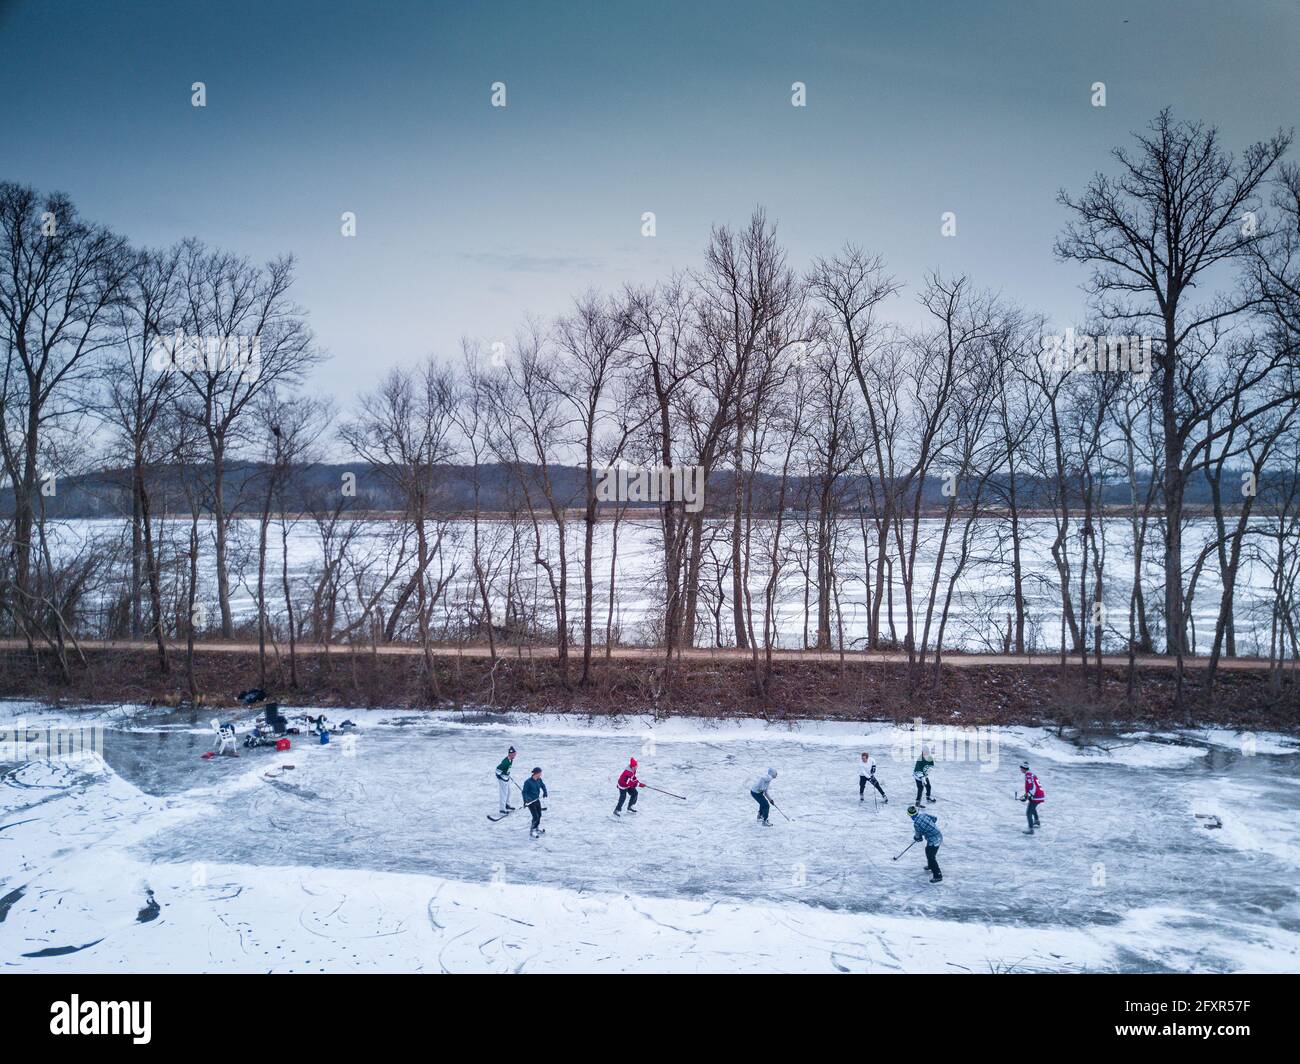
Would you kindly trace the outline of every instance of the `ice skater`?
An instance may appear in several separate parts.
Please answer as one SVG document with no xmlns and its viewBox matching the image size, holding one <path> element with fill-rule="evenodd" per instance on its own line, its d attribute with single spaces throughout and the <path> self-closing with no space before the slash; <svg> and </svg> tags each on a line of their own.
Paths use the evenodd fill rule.
<svg viewBox="0 0 1300 1064">
<path fill-rule="evenodd" d="M 929 814 L 921 812 L 914 805 L 908 807 L 907 813 L 912 820 L 915 842 L 925 839 L 926 868 L 932 873 L 931 883 L 942 882 L 943 876 L 937 861 L 937 852 L 944 839 L 937 826 L 936 818 Z"/>
<path fill-rule="evenodd" d="M 621 773 L 617 784 L 619 792 L 618 802 L 614 812 L 614 816 L 620 816 L 626 799 L 628 813 L 638 812 L 635 807 L 638 797 L 638 789 L 646 786 L 637 779 L 636 771 L 638 763 L 635 758 L 630 758 L 628 767 Z"/>
<path fill-rule="evenodd" d="M 1039 817 L 1038 808 L 1045 800 L 1045 793 L 1037 776 L 1031 770 L 1027 761 L 1023 761 L 1019 766 L 1024 775 L 1024 792 L 1019 799 L 1026 804 L 1027 829 L 1024 833 L 1030 835 L 1035 834 L 1035 828 L 1041 826 Z"/>
<path fill-rule="evenodd" d="M 510 746 L 506 756 L 495 769 L 495 777 L 498 782 L 499 792 L 500 813 L 503 815 L 515 809 L 510 803 L 510 793 L 509 788 L 511 784 L 510 773 L 516 754 L 515 748 Z"/>
<path fill-rule="evenodd" d="M 759 777 L 750 789 L 751 796 L 758 802 L 759 810 L 757 817 L 758 822 L 764 826 L 770 826 L 768 818 L 771 806 L 776 804 L 770 793 L 771 784 L 778 774 L 776 768 L 768 768 L 765 774 Z"/>
<path fill-rule="evenodd" d="M 859 775 L 859 788 L 860 802 L 865 801 L 865 787 L 869 782 L 887 804 L 888 799 L 876 777 L 876 763 L 868 752 L 862 752 L 856 767 Z"/>
<path fill-rule="evenodd" d="M 916 783 L 916 805 L 921 803 L 923 790 L 926 801 L 933 803 L 936 799 L 931 796 L 931 786 L 928 776 L 929 769 L 935 764 L 926 747 L 922 747 L 920 755 L 914 766 L 913 776 Z"/>
<path fill-rule="evenodd" d="M 530 811 L 531 817 L 530 838 L 537 838 L 546 830 L 540 827 L 542 809 L 541 798 L 549 796 L 546 786 L 542 779 L 542 767 L 536 767 L 531 771 L 530 778 L 522 785 L 522 797 L 525 807 Z"/>
</svg>

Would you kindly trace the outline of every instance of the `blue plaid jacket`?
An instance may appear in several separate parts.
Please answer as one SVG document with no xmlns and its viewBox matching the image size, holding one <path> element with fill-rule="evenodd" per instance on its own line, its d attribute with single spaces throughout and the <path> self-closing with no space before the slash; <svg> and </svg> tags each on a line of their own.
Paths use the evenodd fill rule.
<svg viewBox="0 0 1300 1064">
<path fill-rule="evenodd" d="M 936 818 L 928 814 L 919 812 L 913 819 L 913 824 L 915 833 L 914 841 L 919 841 L 924 837 L 928 845 L 937 846 L 941 844 L 943 836 L 937 826 Z"/>
</svg>

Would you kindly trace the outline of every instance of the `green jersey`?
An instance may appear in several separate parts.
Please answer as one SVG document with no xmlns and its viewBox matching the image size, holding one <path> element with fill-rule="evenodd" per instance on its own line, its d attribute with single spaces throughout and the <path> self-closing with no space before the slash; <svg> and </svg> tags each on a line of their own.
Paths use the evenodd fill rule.
<svg viewBox="0 0 1300 1064">
<path fill-rule="evenodd" d="M 499 776 L 508 778 L 513 762 L 508 756 L 497 766 L 496 773 Z"/>
</svg>

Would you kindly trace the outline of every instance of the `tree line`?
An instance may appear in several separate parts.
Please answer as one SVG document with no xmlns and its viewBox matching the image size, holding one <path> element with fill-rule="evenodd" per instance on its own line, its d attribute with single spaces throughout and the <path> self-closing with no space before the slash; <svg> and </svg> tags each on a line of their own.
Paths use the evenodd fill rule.
<svg viewBox="0 0 1300 1064">
<path fill-rule="evenodd" d="M 803 586 L 806 647 L 845 652 L 845 602 L 866 610 L 866 634 L 853 648 L 904 651 L 914 682 L 937 683 L 961 582 L 996 568 L 1011 590 L 988 608 L 1005 651 L 1033 650 L 1025 521 L 1045 516 L 1060 625 L 1050 644 L 1100 679 L 1103 644 L 1127 650 L 1132 694 L 1138 654 L 1185 656 L 1205 648 L 1211 690 L 1222 658 L 1238 654 L 1236 594 L 1245 567 L 1266 572 L 1271 594 L 1266 643 L 1276 692 L 1300 654 L 1296 630 L 1300 532 L 1300 179 L 1285 131 L 1233 155 L 1213 128 L 1163 112 L 1076 191 L 1062 191 L 1057 257 L 1087 268 L 1087 305 L 1067 330 L 968 276 L 935 271 L 907 286 L 878 255 L 851 242 L 797 270 L 761 207 L 741 227 L 715 226 L 698 265 L 654 283 L 583 293 L 555 320 L 526 319 L 506 342 L 463 341 L 459 355 L 393 368 L 344 410 L 308 390 L 323 353 L 293 297 L 293 257 L 260 264 L 194 240 L 148 250 L 81 216 L 66 196 L 0 183 L 0 307 L 5 355 L 0 391 L 0 449 L 13 506 L 0 520 L 0 625 L 72 672 L 86 634 L 152 639 L 161 673 L 181 640 L 192 687 L 195 639 L 256 637 L 262 665 L 285 643 L 291 684 L 299 642 L 352 646 L 411 641 L 422 648 L 429 698 L 441 697 L 437 643 L 485 642 L 494 665 L 505 642 L 551 642 L 564 683 L 590 683 L 595 659 L 624 637 L 614 626 L 620 526 L 645 508 L 601 504 L 599 472 L 610 465 L 703 470 L 709 506 L 695 512 L 678 499 L 656 503 L 657 562 L 637 583 L 657 604 L 642 640 L 663 649 L 666 670 L 679 648 L 712 643 L 746 651 L 758 693 L 771 681 L 781 587 Z M 122 533 L 69 536 L 51 512 L 60 479 L 109 467 L 129 482 Z M 315 544 L 308 574 L 290 573 L 289 538 L 305 531 Z M 1192 632 L 1193 606 L 1215 595 L 1213 632 Z M 598 571 L 597 527 L 604 523 L 615 558 Z M 240 623 L 232 604 L 241 588 L 253 599 L 253 621 Z M 1203 544 L 1184 541 L 1194 516 L 1212 525 Z M 381 497 L 395 520 L 369 520 L 366 505 Z M 916 302 L 915 325 L 891 317 L 905 299 Z"/>
</svg>

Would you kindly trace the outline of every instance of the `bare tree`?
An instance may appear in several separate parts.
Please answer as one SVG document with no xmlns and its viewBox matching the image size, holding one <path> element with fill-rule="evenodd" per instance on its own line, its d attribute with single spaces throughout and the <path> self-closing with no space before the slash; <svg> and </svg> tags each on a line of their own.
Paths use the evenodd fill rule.
<svg viewBox="0 0 1300 1064">
<path fill-rule="evenodd" d="M 100 356 L 116 343 L 112 317 L 121 302 L 132 259 L 124 240 L 103 227 L 82 220 L 68 197 L 58 193 L 43 196 L 33 188 L 3 181 L 0 185 L 0 318 L 4 325 L 4 367 L 0 385 L 0 455 L 13 488 L 15 509 L 12 578 L 0 592 L 0 601 L 31 641 L 23 619 L 33 606 L 31 581 L 42 485 L 50 484 L 41 463 L 60 424 L 87 408 L 87 391 Z"/>
<path fill-rule="evenodd" d="M 583 584 L 583 659 L 580 683 L 585 686 L 590 680 L 592 649 L 594 589 L 594 537 L 598 514 L 595 464 L 603 432 L 612 421 L 616 427 L 615 444 L 604 457 L 610 466 L 618 463 L 628 439 L 637 427 L 629 423 L 627 407 L 612 410 L 607 400 L 624 363 L 623 349 L 631 333 L 627 313 L 614 301 L 590 291 L 575 303 L 572 313 L 558 320 L 556 327 L 557 345 L 566 357 L 563 362 L 547 367 L 558 374 L 550 384 L 572 409 L 585 473 L 584 495 Z"/>
<path fill-rule="evenodd" d="M 148 627 L 156 642 L 160 674 L 169 672 L 163 626 L 160 565 L 155 538 L 153 481 L 166 457 L 164 436 L 159 427 L 175 397 L 177 379 L 170 357 L 180 313 L 180 249 L 141 251 L 135 257 L 124 285 L 124 298 L 118 308 L 115 325 L 120 337 L 120 356 L 107 360 L 101 413 L 115 439 L 114 444 L 130 471 L 131 509 L 130 633 L 133 637 L 141 634 L 144 591 L 146 584 L 150 615 Z"/>
<path fill-rule="evenodd" d="M 466 340 L 462 346 L 463 363 L 461 387 L 452 410 L 452 417 L 459 431 L 461 447 L 467 452 L 470 462 L 465 474 L 471 490 L 471 565 L 475 590 L 481 612 L 481 623 L 476 625 L 487 637 L 493 677 L 497 663 L 496 628 L 493 604 L 493 586 L 501 565 L 509 563 L 509 554 L 503 554 L 497 526 L 486 526 L 483 517 L 483 480 L 485 460 L 492 455 L 492 413 L 493 391 L 490 372 L 485 368 L 474 345 Z"/>
<path fill-rule="evenodd" d="M 868 602 L 868 649 L 879 646 L 879 608 L 884 596 L 884 557 L 887 552 L 889 531 L 894 522 L 897 498 L 891 472 L 887 472 L 881 439 L 888 433 L 890 395 L 881 393 L 876 386 L 879 382 L 874 362 L 888 332 L 877 319 L 881 305 L 902 288 L 887 272 L 880 256 L 871 256 L 855 245 L 848 244 L 833 258 L 816 260 L 809 279 L 813 294 L 827 309 L 837 334 L 848 355 L 849 364 L 865 404 L 867 422 L 863 436 L 876 476 L 867 475 L 864 493 L 873 506 L 877 539 L 876 583 L 874 597 L 869 583 L 863 586 Z M 863 563 L 870 568 L 867 556 Z"/>
<path fill-rule="evenodd" d="M 684 455 L 679 399 L 696 381 L 704 355 L 695 326 L 697 319 L 692 288 L 682 276 L 675 276 L 663 287 L 627 290 L 625 301 L 630 336 L 628 342 L 634 366 L 645 376 L 648 408 L 645 418 L 650 441 L 645 452 L 665 468 L 673 468 L 690 456 Z M 683 634 L 687 548 L 689 541 L 689 517 L 684 499 L 663 499 L 659 507 L 663 541 L 664 609 L 662 641 L 668 666 Z"/>
<path fill-rule="evenodd" d="M 731 435 L 733 467 L 732 556 L 731 564 L 733 625 L 737 648 L 748 647 L 743 523 L 749 479 L 745 474 L 745 439 L 760 416 L 759 401 L 771 394 L 768 387 L 772 365 L 785 349 L 805 338 L 793 334 L 784 318 L 798 311 L 803 297 L 803 286 L 786 264 L 785 254 L 762 208 L 757 208 L 743 231 L 715 226 L 705 253 L 705 268 L 699 278 L 701 312 L 713 347 L 722 354 L 732 371 L 724 380 L 735 385 L 724 398 L 731 402 Z"/>
<path fill-rule="evenodd" d="M 173 364 L 186 384 L 186 402 L 192 416 L 203 428 L 209 452 L 218 598 L 223 639 L 233 636 L 228 545 L 232 507 L 227 479 L 231 459 L 242 445 L 268 431 L 248 418 L 260 393 L 273 386 L 292 387 L 320 360 L 302 311 L 288 298 L 295 274 L 292 256 L 279 257 L 260 268 L 244 258 L 210 249 L 192 239 L 183 245 L 181 269 L 184 287 L 183 336 L 172 351 Z"/>
<path fill-rule="evenodd" d="M 290 687 L 298 687 L 296 655 L 296 617 L 289 575 L 289 531 L 296 519 L 289 511 L 285 492 L 295 480 L 300 480 L 319 459 L 317 444 L 333 414 L 331 403 L 304 396 L 284 397 L 274 386 L 261 392 L 257 401 L 256 416 L 269 430 L 258 452 L 262 499 L 258 528 L 256 603 L 259 656 L 259 684 L 266 686 L 266 639 L 268 626 L 267 565 L 269 527 L 273 516 L 278 517 L 280 535 L 281 583 L 289 655 Z"/>
<path fill-rule="evenodd" d="M 570 419 L 566 414 L 567 403 L 557 392 L 558 371 L 541 330 L 534 324 L 516 336 L 513 355 L 495 387 L 493 447 L 510 472 L 522 496 L 532 533 L 534 565 L 544 572 L 549 589 L 556 631 L 557 667 L 563 684 L 568 685 L 570 636 L 568 614 L 569 561 L 568 554 L 568 508 L 572 502 L 554 478 L 556 460 L 572 439 Z"/>
<path fill-rule="evenodd" d="M 1220 146 L 1217 130 L 1198 123 L 1176 122 L 1168 108 L 1155 117 L 1146 133 L 1136 134 L 1137 150 L 1113 149 L 1119 176 L 1095 175 L 1077 200 L 1062 191 L 1058 200 L 1074 216 L 1055 245 L 1059 257 L 1091 265 L 1090 289 L 1103 319 L 1126 327 L 1151 324 L 1160 331 L 1155 361 L 1161 417 L 1165 558 L 1166 653 L 1181 656 L 1186 647 L 1182 578 L 1182 531 L 1189 439 L 1203 410 L 1187 408 L 1197 361 L 1188 344 L 1200 330 L 1228 320 L 1258 304 L 1260 295 L 1240 289 L 1195 304 L 1189 293 L 1213 280 L 1215 266 L 1240 262 L 1251 254 L 1254 235 L 1243 222 L 1254 206 L 1256 194 L 1290 143 L 1290 136 L 1282 133 L 1248 147 L 1239 163 Z"/>
</svg>

